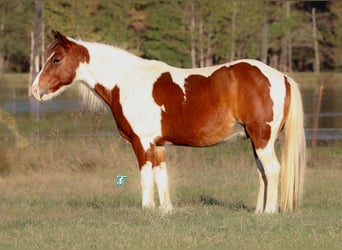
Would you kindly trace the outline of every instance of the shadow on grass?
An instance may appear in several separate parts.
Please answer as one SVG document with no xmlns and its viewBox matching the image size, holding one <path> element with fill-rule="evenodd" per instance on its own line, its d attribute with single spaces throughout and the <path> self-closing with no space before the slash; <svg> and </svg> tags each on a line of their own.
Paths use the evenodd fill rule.
<svg viewBox="0 0 342 250">
<path fill-rule="evenodd" d="M 253 213 L 255 209 L 248 206 L 243 202 L 239 202 L 231 204 L 228 204 L 224 202 L 218 200 L 212 197 L 200 195 L 200 201 L 203 205 L 208 206 L 219 206 L 226 207 L 231 210 L 236 211 L 240 211 L 242 210 L 251 213 Z"/>
</svg>

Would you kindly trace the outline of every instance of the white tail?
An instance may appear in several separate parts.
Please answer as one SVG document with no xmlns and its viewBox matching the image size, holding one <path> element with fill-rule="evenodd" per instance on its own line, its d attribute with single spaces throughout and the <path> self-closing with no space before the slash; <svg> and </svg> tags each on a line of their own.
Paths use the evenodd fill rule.
<svg viewBox="0 0 342 250">
<path fill-rule="evenodd" d="M 288 76 L 287 78 L 291 86 L 291 98 L 288 116 L 285 123 L 282 155 L 281 178 L 281 210 L 284 212 L 290 212 L 299 209 L 302 197 L 304 173 L 306 161 L 305 156 L 306 150 L 306 146 L 304 126 L 304 118 L 303 107 L 300 93 L 296 82 Z"/>
</svg>

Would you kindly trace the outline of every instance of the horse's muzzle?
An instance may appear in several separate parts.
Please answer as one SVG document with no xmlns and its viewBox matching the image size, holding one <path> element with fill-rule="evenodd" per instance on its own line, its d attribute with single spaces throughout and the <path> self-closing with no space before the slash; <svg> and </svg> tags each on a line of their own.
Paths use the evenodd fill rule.
<svg viewBox="0 0 342 250">
<path fill-rule="evenodd" d="M 35 99 L 39 101 L 43 101 L 44 99 L 44 95 L 47 95 L 48 94 L 48 90 L 46 89 L 42 89 L 37 85 L 39 84 L 33 84 L 31 88 L 31 92 Z"/>
</svg>

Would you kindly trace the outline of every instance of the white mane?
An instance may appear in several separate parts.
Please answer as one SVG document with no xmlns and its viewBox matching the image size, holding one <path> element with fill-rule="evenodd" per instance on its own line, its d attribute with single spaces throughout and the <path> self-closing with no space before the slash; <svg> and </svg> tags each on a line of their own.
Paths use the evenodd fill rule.
<svg viewBox="0 0 342 250">
<path fill-rule="evenodd" d="M 99 96 L 85 84 L 81 82 L 80 82 L 75 85 L 76 91 L 80 95 L 82 103 L 82 108 L 86 109 L 88 111 L 93 111 L 91 112 L 99 111 L 103 111 L 107 110 L 108 106 L 107 105 L 100 96 Z"/>
<path fill-rule="evenodd" d="M 93 111 L 102 110 L 108 107 L 99 95 L 98 96 L 94 90 L 95 83 L 98 83 L 111 90 L 116 84 L 129 81 L 130 77 L 136 75 L 135 69 L 139 72 L 142 70 L 138 67 L 142 65 L 148 60 L 146 60 L 119 48 L 110 45 L 99 43 L 80 41 L 73 41 L 87 48 L 90 56 L 90 60 L 89 64 L 81 66 L 83 67 L 82 79 L 78 79 L 75 85 L 82 99 L 82 103 L 88 110 Z"/>
</svg>

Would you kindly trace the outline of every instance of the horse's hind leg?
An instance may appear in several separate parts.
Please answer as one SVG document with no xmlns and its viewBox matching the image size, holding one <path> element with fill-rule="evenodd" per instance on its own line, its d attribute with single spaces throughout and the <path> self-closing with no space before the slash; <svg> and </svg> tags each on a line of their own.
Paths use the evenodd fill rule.
<svg viewBox="0 0 342 250">
<path fill-rule="evenodd" d="M 165 160 L 165 152 L 164 147 L 156 147 L 155 151 L 154 160 L 154 166 L 153 171 L 154 175 L 154 179 L 157 186 L 160 203 L 160 208 L 161 206 L 162 211 L 166 213 L 171 211 L 172 210 L 172 206 L 169 194 L 168 177 L 166 165 Z"/>
<path fill-rule="evenodd" d="M 264 210 L 266 205 L 267 193 L 267 176 L 266 178 L 264 167 L 256 152 L 255 147 L 253 142 L 252 140 L 252 144 L 254 156 L 259 172 L 259 191 L 258 196 L 256 209 L 256 213 L 262 213 Z"/>
<path fill-rule="evenodd" d="M 263 172 L 258 166 L 260 174 L 259 175 L 259 180 L 260 186 L 258 200 L 256 210 L 256 212 L 275 213 L 279 211 L 278 204 L 278 186 L 280 169 L 280 165 L 275 153 L 274 146 L 274 142 L 268 142 L 265 148 L 261 149 L 256 149 L 255 151 L 257 156 L 256 160 L 260 162 L 263 168 Z"/>
</svg>

